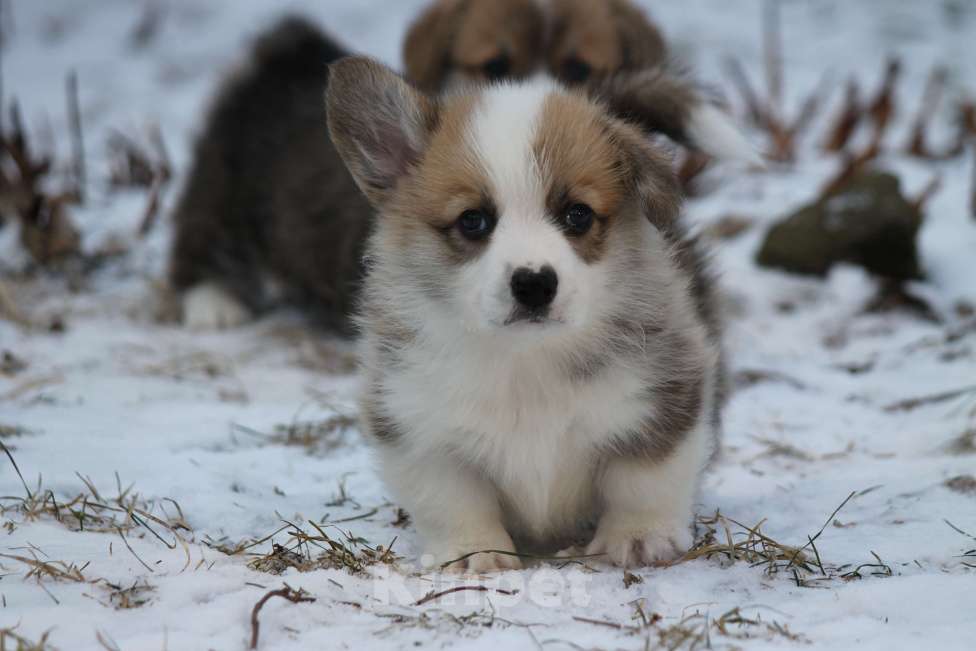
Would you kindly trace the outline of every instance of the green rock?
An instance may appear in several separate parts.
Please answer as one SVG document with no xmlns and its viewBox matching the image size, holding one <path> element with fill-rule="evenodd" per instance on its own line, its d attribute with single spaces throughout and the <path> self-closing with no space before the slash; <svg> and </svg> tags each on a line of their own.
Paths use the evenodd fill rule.
<svg viewBox="0 0 976 651">
<path fill-rule="evenodd" d="M 757 262 L 763 266 L 783 269 L 795 273 L 824 276 L 835 263 L 846 262 L 859 265 L 879 276 L 901 280 L 921 278 L 922 274 L 918 259 L 917 234 L 922 222 L 922 216 L 918 207 L 903 196 L 898 178 L 889 173 L 869 171 L 858 174 L 833 193 L 803 207 L 774 225 L 770 230 L 757 256 Z"/>
</svg>

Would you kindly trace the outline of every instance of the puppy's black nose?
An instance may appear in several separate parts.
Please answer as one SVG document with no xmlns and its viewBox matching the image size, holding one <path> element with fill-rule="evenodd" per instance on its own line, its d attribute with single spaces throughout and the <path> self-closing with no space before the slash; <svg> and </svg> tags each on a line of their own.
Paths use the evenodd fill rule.
<svg viewBox="0 0 976 651">
<path fill-rule="evenodd" d="M 535 310 L 548 306 L 556 296 L 558 284 L 558 278 L 554 269 L 550 265 L 545 265 L 537 272 L 525 267 L 515 270 L 511 278 L 511 287 L 512 295 L 518 303 L 527 308 Z"/>
</svg>

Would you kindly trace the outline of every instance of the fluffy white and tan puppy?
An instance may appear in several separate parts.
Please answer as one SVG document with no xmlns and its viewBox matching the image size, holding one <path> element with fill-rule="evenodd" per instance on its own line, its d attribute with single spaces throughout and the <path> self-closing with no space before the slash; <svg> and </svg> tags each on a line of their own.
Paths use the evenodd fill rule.
<svg viewBox="0 0 976 651">
<path fill-rule="evenodd" d="M 696 247 L 685 238 L 679 221 L 680 195 L 669 161 L 637 128 L 616 117 L 599 101 L 550 81 L 495 84 L 436 99 L 426 95 L 377 62 L 353 57 L 331 65 L 326 111 L 334 145 L 379 216 L 368 241 L 360 310 L 364 429 L 375 440 L 384 480 L 413 517 L 427 550 L 439 562 L 474 571 L 519 567 L 519 558 L 502 552 L 549 550 L 580 544 L 624 566 L 670 560 L 692 545 L 693 506 L 702 473 L 716 446 L 723 381 L 720 330 L 708 280 Z"/>
</svg>

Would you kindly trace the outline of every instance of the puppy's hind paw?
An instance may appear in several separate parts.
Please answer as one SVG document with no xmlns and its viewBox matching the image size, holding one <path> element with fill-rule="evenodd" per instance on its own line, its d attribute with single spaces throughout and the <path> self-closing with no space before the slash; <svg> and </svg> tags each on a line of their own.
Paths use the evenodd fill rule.
<svg viewBox="0 0 976 651">
<path fill-rule="evenodd" d="M 247 322 L 253 318 L 251 311 L 238 300 L 216 284 L 210 283 L 204 283 L 191 288 L 184 293 L 182 301 L 183 309 L 183 322 L 186 328 L 197 331 L 216 330 L 232 328 Z"/>
</svg>

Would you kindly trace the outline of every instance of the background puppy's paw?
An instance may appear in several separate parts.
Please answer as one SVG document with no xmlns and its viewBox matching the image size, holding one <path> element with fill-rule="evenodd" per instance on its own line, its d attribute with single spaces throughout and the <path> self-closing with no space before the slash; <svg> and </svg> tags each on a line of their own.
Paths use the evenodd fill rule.
<svg viewBox="0 0 976 651">
<path fill-rule="evenodd" d="M 681 519 L 671 521 L 645 517 L 611 518 L 601 523 L 594 539 L 587 548 L 587 554 L 606 554 L 607 560 L 618 566 L 631 567 L 650 565 L 672 561 L 678 558 L 690 548 L 694 541 L 689 522 Z"/>
<path fill-rule="evenodd" d="M 183 307 L 183 323 L 188 329 L 201 331 L 206 330 L 217 330 L 235 327 L 249 321 L 253 316 L 248 308 L 220 287 L 211 283 L 204 283 L 191 288 L 184 293 L 182 301 Z"/>
</svg>

